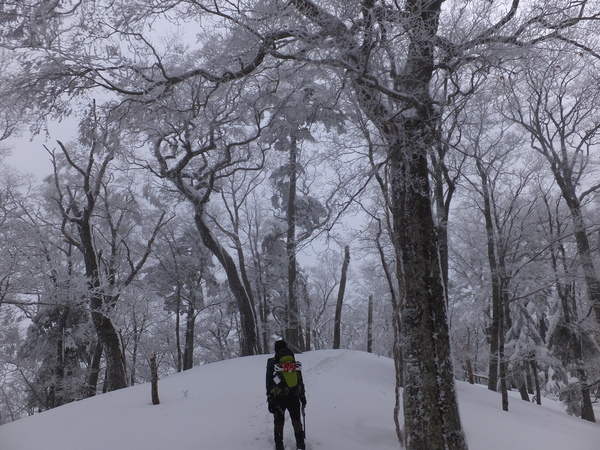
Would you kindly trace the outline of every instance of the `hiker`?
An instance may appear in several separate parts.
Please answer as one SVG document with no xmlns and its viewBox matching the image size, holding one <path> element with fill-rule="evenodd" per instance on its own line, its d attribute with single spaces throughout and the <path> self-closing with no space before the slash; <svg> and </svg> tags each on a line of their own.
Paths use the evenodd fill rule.
<svg viewBox="0 0 600 450">
<path fill-rule="evenodd" d="M 306 407 L 306 399 L 300 363 L 295 361 L 294 353 L 288 347 L 284 340 L 279 340 L 275 342 L 275 356 L 267 360 L 266 381 L 266 387 L 268 406 L 269 411 L 274 415 L 274 438 L 276 450 L 283 450 L 283 433 L 285 418 L 285 411 L 288 411 L 293 424 L 297 450 L 305 450 L 304 433 L 301 417 L 301 406 Z"/>
</svg>

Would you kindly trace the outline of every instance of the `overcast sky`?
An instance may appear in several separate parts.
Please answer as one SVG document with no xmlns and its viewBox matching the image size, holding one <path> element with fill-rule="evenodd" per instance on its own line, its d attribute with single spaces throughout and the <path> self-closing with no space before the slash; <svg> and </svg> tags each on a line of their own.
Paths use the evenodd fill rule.
<svg viewBox="0 0 600 450">
<path fill-rule="evenodd" d="M 51 174 L 51 165 L 48 154 L 43 146 L 45 139 L 37 139 L 31 143 L 28 139 L 14 139 L 7 142 L 4 147 L 10 150 L 12 154 L 5 160 L 9 165 L 16 168 L 20 171 L 33 174 L 40 180 L 45 176 Z"/>
<path fill-rule="evenodd" d="M 75 138 L 77 127 L 75 123 L 69 124 L 64 122 L 49 125 L 49 135 L 43 134 L 32 136 L 28 129 L 21 130 L 21 134 L 12 138 L 0 143 L 0 146 L 10 152 L 6 160 L 7 164 L 16 168 L 20 171 L 33 174 L 40 181 L 44 177 L 52 173 L 52 166 L 50 160 L 50 156 L 44 146 L 52 150 L 58 147 L 56 141 L 69 142 Z"/>
</svg>

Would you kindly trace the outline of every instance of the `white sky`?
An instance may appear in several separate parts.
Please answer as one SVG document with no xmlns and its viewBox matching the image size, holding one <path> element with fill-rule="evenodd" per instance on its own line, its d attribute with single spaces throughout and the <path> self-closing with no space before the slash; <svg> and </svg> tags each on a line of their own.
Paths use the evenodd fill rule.
<svg viewBox="0 0 600 450">
<path fill-rule="evenodd" d="M 45 145 L 51 150 L 58 147 L 57 140 L 67 143 L 76 138 L 77 130 L 77 125 L 74 121 L 59 123 L 53 123 L 49 125 L 48 135 L 42 134 L 33 136 L 26 130 L 21 130 L 21 134 L 0 143 L 0 147 L 9 151 L 10 153 L 6 159 L 6 163 L 23 172 L 34 175 L 39 182 L 43 177 L 52 173 L 52 166 L 50 161 L 50 157 L 44 146 Z"/>
</svg>

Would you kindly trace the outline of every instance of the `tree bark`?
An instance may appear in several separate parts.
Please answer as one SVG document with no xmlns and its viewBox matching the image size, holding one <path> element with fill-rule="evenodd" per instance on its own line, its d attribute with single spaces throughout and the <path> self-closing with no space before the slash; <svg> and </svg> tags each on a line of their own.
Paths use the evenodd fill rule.
<svg viewBox="0 0 600 450">
<path fill-rule="evenodd" d="M 65 373 L 67 365 L 67 347 L 64 338 L 67 327 L 67 320 L 70 313 L 70 306 L 65 306 L 58 314 L 58 333 L 59 338 L 57 339 L 56 348 L 55 380 L 52 392 L 53 396 L 51 408 L 62 406 L 65 402 L 64 392 L 65 378 Z M 67 402 L 71 400 L 68 398 Z"/>
<path fill-rule="evenodd" d="M 97 388 L 100 371 L 100 365 L 102 357 L 103 350 L 103 346 L 101 340 L 97 340 L 94 346 L 92 357 L 89 370 L 86 397 L 92 397 L 96 395 Z"/>
<path fill-rule="evenodd" d="M 394 203 L 393 207 L 394 227 L 403 257 L 399 275 L 404 278 L 405 295 L 402 304 L 402 345 L 404 364 L 404 410 L 407 449 L 466 449 L 467 445 L 462 432 L 455 390 L 446 315 L 446 304 L 439 264 L 437 242 L 428 191 L 427 149 L 417 149 L 424 137 L 422 133 L 424 123 L 405 123 L 405 133 L 412 149 L 411 155 L 405 155 L 402 148 L 394 149 L 391 155 L 395 179 L 392 186 Z M 409 173 L 409 180 L 401 179 Z"/>
<path fill-rule="evenodd" d="M 199 196 L 195 189 L 187 183 L 184 169 L 191 158 L 182 160 L 174 169 L 169 170 L 165 159 L 160 153 L 159 149 L 162 141 L 160 140 L 155 143 L 156 148 L 155 154 L 161 167 L 161 175 L 171 181 L 176 187 L 190 202 L 194 208 L 194 220 L 203 244 L 218 260 L 225 272 L 228 283 L 237 305 L 240 316 L 239 339 L 240 352 L 241 356 L 256 355 L 259 348 L 256 313 L 251 296 L 239 273 L 233 258 L 213 234 L 205 219 L 205 210 L 206 204 L 209 200 L 212 187 L 204 196 Z"/>
<path fill-rule="evenodd" d="M 177 352 L 177 372 L 181 372 L 183 369 L 183 353 L 181 347 L 181 338 L 180 334 L 181 330 L 181 305 L 182 301 L 181 297 L 180 288 L 178 285 L 177 292 L 177 304 L 175 314 L 175 337 Z"/>
<path fill-rule="evenodd" d="M 242 282 L 243 282 L 250 306 L 252 310 L 252 314 L 254 318 L 257 337 L 256 338 L 256 350 L 259 354 L 263 352 L 263 349 L 268 349 L 268 344 L 267 331 L 264 326 L 267 322 L 268 313 L 263 316 L 260 312 L 257 314 L 255 297 L 246 267 L 246 260 L 239 232 L 239 218 L 238 214 L 239 206 L 235 201 L 233 216 L 236 218 L 232 222 L 234 229 L 234 233 L 230 236 L 234 241 L 237 254 L 239 270 Z M 259 302 L 259 310 L 260 308 L 260 294 L 258 294 Z M 259 268 L 260 266 L 260 261 L 257 261 Z M 262 338 L 259 332 L 262 330 Z M 261 286 L 257 286 L 258 291 Z M 268 310 L 266 308 L 263 312 Z"/>
<path fill-rule="evenodd" d="M 581 179 L 585 177 L 585 169 L 589 167 L 590 157 L 590 148 L 594 148 L 600 128 L 598 121 L 588 121 L 597 111 L 594 100 L 595 91 L 590 91 L 590 96 L 581 91 L 573 95 L 570 90 L 574 78 L 568 77 L 570 86 L 562 85 L 561 92 L 552 92 L 550 86 L 554 86 L 554 80 L 548 80 L 546 74 L 539 80 L 535 77 L 527 81 L 538 86 L 533 94 L 534 100 L 529 110 L 519 114 L 514 120 L 530 132 L 536 144 L 532 147 L 547 160 L 556 182 L 569 209 L 573 223 L 577 250 L 586 285 L 588 298 L 591 302 L 596 321 L 600 324 L 600 278 L 594 266 L 590 243 L 582 213 L 581 202 L 585 197 L 597 191 L 600 186 L 595 186 L 578 196 L 576 191 L 582 186 Z M 592 99 L 590 106 L 582 99 Z"/>
<path fill-rule="evenodd" d="M 185 339 L 183 359 L 183 371 L 193 368 L 194 337 L 196 314 L 194 300 L 192 299 L 189 304 L 187 311 L 186 320 Z"/>
<path fill-rule="evenodd" d="M 266 321 L 261 320 L 262 318 L 257 312 L 255 297 L 252 289 L 252 285 L 248 276 L 242 244 L 236 229 L 236 234 L 235 239 L 241 278 L 245 287 L 253 317 L 254 317 L 256 333 L 256 352 L 259 354 L 263 353 L 263 349 L 268 349 L 268 339 L 264 339 L 261 341 L 260 331 L 261 327 L 258 323 L 265 325 Z"/>
<path fill-rule="evenodd" d="M 160 403 L 158 392 L 158 372 L 157 357 L 155 353 L 150 359 L 151 379 L 151 394 L 152 404 L 155 405 L 161 404 Z"/>
<path fill-rule="evenodd" d="M 349 247 L 347 244 L 344 249 L 344 258 L 342 266 L 340 282 L 335 312 L 334 324 L 334 328 L 333 349 L 339 349 L 341 342 L 341 319 L 347 276 L 347 272 L 350 261 L 350 254 Z"/>
<path fill-rule="evenodd" d="M 432 158 L 433 162 L 433 191 L 434 201 L 436 208 L 436 225 L 437 229 L 441 268 L 443 280 L 447 291 L 449 279 L 449 248 L 448 227 L 450 212 L 450 206 L 456 187 L 455 180 L 451 179 L 448 173 L 449 171 L 444 160 L 447 150 L 447 145 L 439 144 L 437 150 Z M 444 193 L 444 185 L 447 189 Z"/>
<path fill-rule="evenodd" d="M 434 45 L 437 36 L 442 0 L 407 0 L 404 19 L 407 42 L 407 52 L 403 70 L 394 79 L 394 92 L 411 94 L 405 98 L 387 98 L 395 104 L 393 113 L 388 110 L 380 92 L 372 81 L 375 76 L 363 77 L 364 70 L 369 67 L 371 22 L 370 8 L 374 2 L 364 2 L 365 22 L 364 42 L 358 43 L 352 31 L 347 28 L 344 22 L 308 0 L 292 0 L 297 9 L 319 26 L 331 37 L 348 64 L 357 68 L 351 75 L 351 83 L 361 109 L 379 131 L 386 144 L 391 177 L 391 208 L 394 233 L 393 240 L 399 255 L 397 276 L 403 285 L 400 304 L 404 381 L 404 414 L 406 422 L 406 445 L 409 450 L 443 449 L 462 450 L 467 448 L 460 420 L 454 382 L 447 322 L 446 299 L 440 266 L 438 243 L 433 218 L 428 166 L 428 153 L 436 138 L 436 116 L 429 90 L 433 75 L 434 57 Z"/>
<path fill-rule="evenodd" d="M 312 320 L 312 315 L 311 302 L 310 297 L 307 291 L 306 283 L 302 283 L 302 297 L 304 300 L 306 307 L 306 321 L 304 329 L 305 339 L 304 343 L 305 347 L 305 351 L 310 351 L 312 346 L 312 340 L 311 336 L 312 332 L 312 328 L 311 324 Z"/>
<path fill-rule="evenodd" d="M 529 396 L 525 380 L 523 380 L 523 382 L 519 385 L 518 389 L 521 396 L 521 399 L 524 401 L 529 402 Z"/>
<path fill-rule="evenodd" d="M 124 354 L 122 350 L 120 337 L 110 318 L 104 313 L 111 309 L 111 305 L 115 302 L 114 298 L 108 299 L 101 288 L 99 278 L 100 271 L 98 265 L 97 257 L 94 247 L 91 226 L 89 221 L 92 207 L 82 212 L 82 219 L 78 224 L 82 251 L 84 258 L 88 283 L 88 290 L 90 294 L 90 305 L 92 322 L 99 338 L 103 345 L 106 362 L 106 376 L 104 388 L 109 392 L 127 387 L 127 381 Z"/>
<path fill-rule="evenodd" d="M 530 363 L 531 370 L 533 374 L 534 383 L 535 387 L 535 391 L 536 403 L 541 406 L 541 392 L 539 376 L 537 364 L 535 360 L 531 360 Z"/>
<path fill-rule="evenodd" d="M 138 329 L 137 320 L 134 312 L 133 317 L 133 325 L 132 329 L 133 343 L 133 347 L 131 357 L 131 368 L 129 376 L 129 385 L 134 387 L 136 380 L 136 371 L 138 354 L 141 331 Z"/>
<path fill-rule="evenodd" d="M 586 283 L 588 296 L 592 303 L 592 308 L 595 314 L 596 320 L 600 324 L 600 280 L 593 263 L 593 259 L 591 249 L 582 214 L 580 202 L 576 197 L 574 188 L 570 189 L 563 187 L 559 181 L 558 183 L 562 190 L 565 199 L 571 213 L 574 226 L 574 232 L 581 265 Z"/>
<path fill-rule="evenodd" d="M 92 221 L 93 214 L 102 189 L 107 189 L 104 179 L 110 163 L 114 157 L 114 153 L 109 149 L 100 145 L 101 139 L 91 145 L 86 166 L 79 166 L 62 142 L 57 141 L 69 165 L 79 173 L 83 186 L 81 198 L 67 187 L 62 192 L 56 159 L 53 161 L 55 182 L 60 191 L 59 202 L 64 221 L 73 225 L 77 228 L 78 241 L 63 228 L 63 234 L 83 255 L 89 298 L 91 319 L 98 337 L 104 348 L 106 363 L 106 376 L 103 389 L 110 391 L 127 387 L 126 363 L 120 336 L 108 314 L 114 309 L 119 298 L 119 292 L 133 280 L 145 262 L 150 252 L 152 244 L 162 221 L 162 217 L 149 241 L 144 254 L 137 263 L 128 261 L 132 269 L 125 279 L 117 286 L 116 269 L 109 261 L 108 266 L 103 272 L 100 265 L 101 253 L 96 247 Z M 112 229 L 110 234 L 112 259 L 116 259 L 116 249 L 118 245 L 117 226 Z M 66 197 L 63 192 L 67 192 Z"/>
<path fill-rule="evenodd" d="M 581 331 L 578 321 L 577 306 L 574 300 L 574 283 L 563 283 L 564 275 L 558 272 L 561 265 L 565 272 L 569 265 L 564 247 L 557 238 L 555 243 L 551 248 L 551 257 L 555 280 L 556 291 L 560 301 L 561 321 L 553 332 L 559 336 L 558 340 L 551 334 L 549 338 L 548 347 L 559 346 L 559 351 L 563 356 L 563 366 L 573 368 L 570 374 L 576 376 L 581 387 L 582 405 L 582 419 L 595 422 L 595 414 L 591 403 L 590 392 L 587 387 L 587 374 L 583 366 L 583 349 L 581 343 Z M 554 227 L 550 207 L 546 199 L 546 206 L 548 210 L 549 228 L 554 231 Z M 543 317 L 540 323 L 540 327 L 545 332 L 545 321 Z M 557 219 L 557 237 L 560 233 L 560 224 Z M 541 397 L 537 400 L 541 403 Z"/>
<path fill-rule="evenodd" d="M 569 361 L 565 361 L 566 365 L 574 365 L 573 373 L 576 375 L 581 386 L 581 418 L 592 422 L 596 421 L 590 394 L 590 390 L 587 386 L 587 374 L 583 366 L 583 349 L 581 344 L 580 331 L 578 322 L 576 309 L 569 306 L 569 287 L 565 290 L 560 289 L 561 285 L 557 284 L 563 312 L 563 326 L 566 332 L 568 339 L 566 345 L 571 353 L 571 359 Z"/>
<path fill-rule="evenodd" d="M 507 363 L 505 353 L 505 329 L 504 308 L 500 307 L 500 312 L 498 338 L 498 351 L 499 373 L 500 386 L 502 402 L 502 408 L 504 411 L 508 411 L 509 402 L 508 399 L 507 370 Z"/>
<path fill-rule="evenodd" d="M 242 356 L 256 355 L 258 346 L 256 327 L 256 317 L 250 299 L 243 283 L 239 276 L 237 268 L 233 259 L 223 246 L 216 239 L 204 220 L 201 208 L 196 207 L 195 222 L 203 243 L 213 254 L 219 261 L 225 271 L 230 288 L 235 298 L 240 314 L 240 351 Z"/>
<path fill-rule="evenodd" d="M 442 449 L 458 450 L 468 448 L 460 420 L 454 382 L 447 317 L 445 292 L 440 265 L 438 243 L 431 202 L 428 163 L 428 151 L 437 138 L 435 133 L 436 117 L 429 92 L 433 71 L 434 47 L 442 1 L 429 1 L 409 0 L 406 4 L 409 17 L 406 25 L 410 39 L 405 67 L 399 76 L 395 87 L 398 92 L 412 92 L 419 102 L 407 110 L 393 129 L 396 137 L 389 147 L 392 185 L 392 213 L 395 239 L 401 256 L 398 266 L 398 276 L 403 280 L 404 294 L 401 304 L 402 334 L 402 347 L 404 363 L 404 412 L 406 432 L 406 445 L 409 450 Z M 388 125 L 384 125 L 380 116 L 380 129 L 390 136 Z"/>
<path fill-rule="evenodd" d="M 400 414 L 402 403 L 401 393 L 404 386 L 404 364 L 402 351 L 401 332 L 400 305 L 394 308 L 392 317 L 392 321 L 394 340 L 392 349 L 395 369 L 395 401 L 393 415 L 397 437 L 401 446 L 405 446 L 405 439 L 400 420 Z"/>
<path fill-rule="evenodd" d="M 488 372 L 488 389 L 494 391 L 498 391 L 499 369 L 499 348 L 502 310 L 501 287 L 498 264 L 498 259 L 490 195 L 488 183 L 488 176 L 480 159 L 476 159 L 476 165 L 481 181 L 481 192 L 484 205 L 483 211 L 486 231 L 487 252 L 488 262 L 490 270 L 492 293 L 491 323 L 489 329 L 489 336 L 490 352 Z"/>
<path fill-rule="evenodd" d="M 285 332 L 286 338 L 289 344 L 296 348 L 302 349 L 299 317 L 298 298 L 296 286 L 297 272 L 296 249 L 296 200 L 297 178 L 297 139 L 292 135 L 289 153 L 289 184 L 286 215 L 287 219 L 286 249 L 288 265 L 288 302 L 286 314 L 286 328 Z"/>
<path fill-rule="evenodd" d="M 372 346 L 373 342 L 373 294 L 369 295 L 368 304 L 367 330 L 367 352 L 371 354 L 373 350 Z"/>
</svg>

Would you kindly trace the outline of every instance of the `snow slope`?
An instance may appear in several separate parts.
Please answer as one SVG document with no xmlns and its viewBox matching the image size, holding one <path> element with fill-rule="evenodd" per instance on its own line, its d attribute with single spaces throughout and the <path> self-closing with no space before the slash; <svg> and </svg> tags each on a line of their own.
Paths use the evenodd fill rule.
<svg viewBox="0 0 600 450">
<path fill-rule="evenodd" d="M 74 403 L 5 425 L 0 427 L 0 450 L 30 450 L 34 449 L 67 450 L 262 450 L 273 448 L 271 416 L 266 408 L 264 383 L 266 356 L 253 356 L 210 364 L 159 380 L 160 405 L 150 405 L 150 384 L 140 385 Z M 394 365 L 390 359 L 361 352 L 342 350 L 322 350 L 299 355 L 307 388 L 306 428 L 308 448 L 328 450 L 398 449 L 392 417 L 394 398 Z M 499 395 L 481 387 L 457 383 L 462 418 L 471 450 L 600 450 L 600 425 L 568 416 L 560 406 L 544 400 L 548 405 L 539 406 L 511 398 L 509 413 L 501 411 Z M 292 428 L 288 418 L 285 432 L 286 448 L 293 448 Z"/>
</svg>

